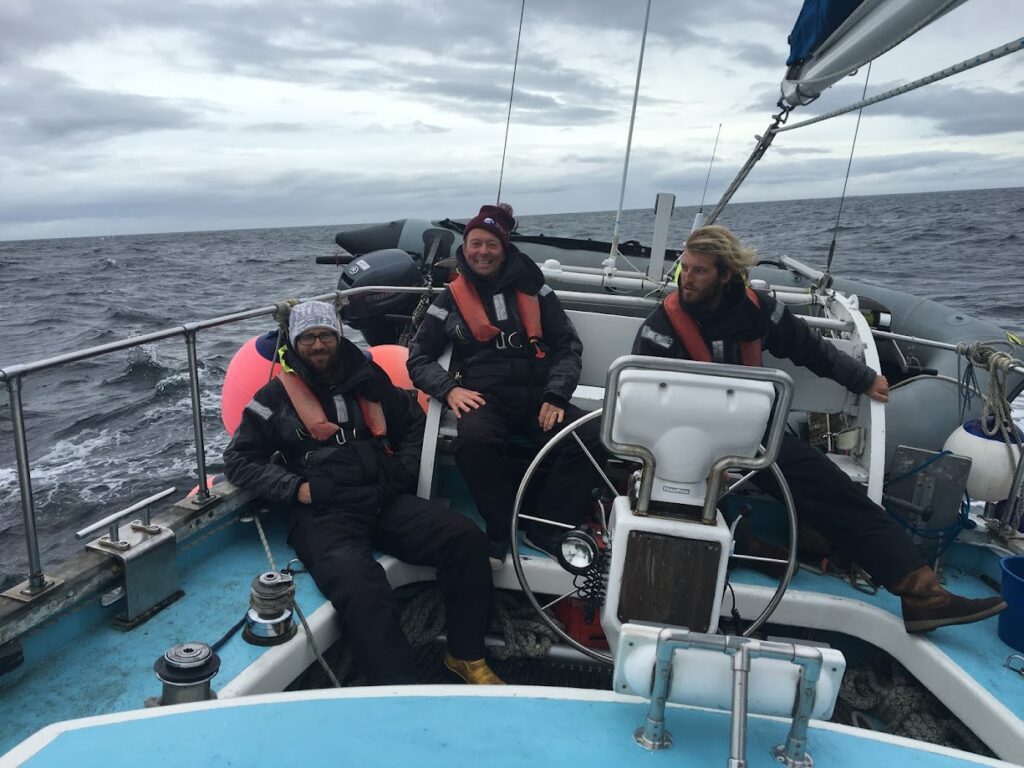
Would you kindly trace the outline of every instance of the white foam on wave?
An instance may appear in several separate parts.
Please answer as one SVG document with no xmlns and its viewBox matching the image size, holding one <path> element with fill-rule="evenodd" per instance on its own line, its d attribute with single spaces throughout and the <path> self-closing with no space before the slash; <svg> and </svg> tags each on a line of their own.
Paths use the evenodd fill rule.
<svg viewBox="0 0 1024 768">
<path fill-rule="evenodd" d="M 11 467 L 0 467 L 0 493 L 1 493 L 14 486 L 17 484 L 17 473 L 15 468 Z"/>
</svg>

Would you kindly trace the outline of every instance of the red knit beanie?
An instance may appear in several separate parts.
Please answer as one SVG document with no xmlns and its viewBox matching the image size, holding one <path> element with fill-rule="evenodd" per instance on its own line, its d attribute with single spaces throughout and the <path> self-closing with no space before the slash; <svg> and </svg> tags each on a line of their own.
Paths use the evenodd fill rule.
<svg viewBox="0 0 1024 768">
<path fill-rule="evenodd" d="M 478 215 L 469 221 L 465 226 L 464 234 L 468 235 L 473 229 L 483 229 L 495 235 L 501 242 L 503 249 L 507 252 L 510 245 L 510 233 L 515 228 L 516 220 L 511 207 L 506 204 L 499 205 L 485 205 L 481 207 Z"/>
</svg>

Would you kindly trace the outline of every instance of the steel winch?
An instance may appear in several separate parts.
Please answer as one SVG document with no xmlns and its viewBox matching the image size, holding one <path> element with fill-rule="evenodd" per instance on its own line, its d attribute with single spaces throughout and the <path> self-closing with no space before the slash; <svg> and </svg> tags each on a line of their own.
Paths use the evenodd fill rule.
<svg viewBox="0 0 1024 768">
<path fill-rule="evenodd" d="M 271 646 L 285 642 L 293 637 L 296 632 L 293 609 L 295 588 L 294 580 L 291 574 L 268 570 L 253 579 L 250 596 L 250 606 L 246 613 L 243 637 L 249 643 L 261 646 Z"/>
<path fill-rule="evenodd" d="M 216 698 L 216 693 L 212 691 L 210 681 L 219 671 L 220 659 L 210 646 L 200 642 L 190 642 L 173 646 L 154 662 L 154 668 L 157 678 L 163 683 L 162 696 L 149 698 L 145 701 L 146 707 L 161 706 L 206 701 Z"/>
</svg>

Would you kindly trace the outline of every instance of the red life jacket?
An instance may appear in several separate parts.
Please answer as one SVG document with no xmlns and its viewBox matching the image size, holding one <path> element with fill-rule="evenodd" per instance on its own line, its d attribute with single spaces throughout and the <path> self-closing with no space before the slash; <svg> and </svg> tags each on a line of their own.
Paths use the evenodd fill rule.
<svg viewBox="0 0 1024 768">
<path fill-rule="evenodd" d="M 678 339 L 691 359 L 702 362 L 713 362 L 710 351 L 700 332 L 696 323 L 681 305 L 678 290 L 664 300 L 663 305 Z M 762 366 L 762 347 L 760 339 L 739 341 L 740 360 L 743 365 L 757 367 Z M 760 309 L 760 300 L 755 290 L 746 287 L 746 297 Z"/>
<path fill-rule="evenodd" d="M 477 290 L 470 281 L 459 275 L 449 284 L 448 289 L 455 301 L 461 315 L 468 325 L 475 339 L 480 342 L 488 342 L 500 333 L 500 329 L 490 322 Z M 547 355 L 540 346 L 543 336 L 538 296 L 515 291 L 518 311 L 528 339 L 533 348 L 535 358 L 542 359 Z"/>
<path fill-rule="evenodd" d="M 328 440 L 343 430 L 338 424 L 328 421 L 323 407 L 306 382 L 298 374 L 282 372 L 280 379 L 291 403 L 297 414 L 311 436 L 320 441 Z M 359 408 L 372 435 L 376 438 L 386 438 L 386 422 L 381 404 L 361 397 L 357 397 Z"/>
</svg>

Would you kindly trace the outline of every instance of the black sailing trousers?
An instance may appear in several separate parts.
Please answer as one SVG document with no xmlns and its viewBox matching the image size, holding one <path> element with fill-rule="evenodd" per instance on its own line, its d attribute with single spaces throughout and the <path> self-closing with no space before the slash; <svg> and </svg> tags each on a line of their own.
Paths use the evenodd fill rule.
<svg viewBox="0 0 1024 768">
<path fill-rule="evenodd" d="M 514 474 L 508 454 L 508 440 L 513 435 L 522 435 L 538 449 L 551 440 L 563 426 L 585 415 L 584 411 L 570 404 L 566 407 L 564 421 L 545 433 L 537 422 L 540 402 L 523 407 L 521 403 L 510 408 L 488 393 L 485 405 L 461 415 L 458 424 L 458 442 L 456 460 L 478 509 L 486 524 L 488 539 L 497 544 L 508 543 L 510 539 L 511 515 L 515 497 Z M 547 478 L 540 495 L 539 509 L 525 511 L 541 517 L 575 525 L 583 521 L 592 489 L 602 484 L 600 476 L 574 439 L 568 437 L 546 461 Z M 599 440 L 600 422 L 596 419 L 580 428 L 577 433 L 599 464 L 607 456 Z"/>
<path fill-rule="evenodd" d="M 371 685 L 416 683 L 417 675 L 412 650 L 401 628 L 400 606 L 379 563 L 373 558 L 373 549 L 388 553 L 409 564 L 435 567 L 446 612 L 448 651 L 456 658 L 469 660 L 484 658 L 484 635 L 487 627 L 493 589 L 485 535 L 472 520 L 439 504 L 406 494 L 397 496 L 375 513 L 368 513 L 364 507 L 353 510 L 338 508 L 297 515 L 289 540 L 320 589 L 336 609 L 342 631 L 352 650 L 355 666 Z"/>
<path fill-rule="evenodd" d="M 848 553 L 878 584 L 888 587 L 910 572 L 926 564 L 905 530 L 883 509 L 868 498 L 861 486 L 854 482 L 820 450 L 787 433 L 783 440 L 777 462 L 790 487 L 799 519 L 816 529 L 830 540 L 836 548 Z M 773 475 L 768 471 L 760 471 L 753 479 L 754 484 L 781 502 L 782 495 Z"/>
</svg>

